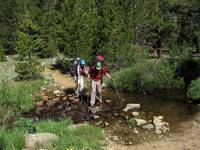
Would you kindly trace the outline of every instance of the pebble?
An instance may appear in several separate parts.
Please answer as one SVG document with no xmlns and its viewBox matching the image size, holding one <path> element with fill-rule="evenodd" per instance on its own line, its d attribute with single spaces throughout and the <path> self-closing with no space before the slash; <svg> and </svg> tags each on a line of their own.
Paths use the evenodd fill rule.
<svg viewBox="0 0 200 150">
<path fill-rule="evenodd" d="M 138 112 L 132 112 L 132 116 L 135 117 L 139 116 L 140 113 Z"/>
<path fill-rule="evenodd" d="M 156 135 L 157 134 L 161 134 L 162 133 L 161 130 L 157 130 L 159 129 L 155 130 Z"/>
<path fill-rule="evenodd" d="M 104 126 L 106 127 L 110 125 L 109 124 L 108 122 L 104 122 Z"/>
<path fill-rule="evenodd" d="M 138 132 L 137 128 L 134 128 L 133 133 L 135 134 L 139 134 L 139 130 Z"/>
</svg>

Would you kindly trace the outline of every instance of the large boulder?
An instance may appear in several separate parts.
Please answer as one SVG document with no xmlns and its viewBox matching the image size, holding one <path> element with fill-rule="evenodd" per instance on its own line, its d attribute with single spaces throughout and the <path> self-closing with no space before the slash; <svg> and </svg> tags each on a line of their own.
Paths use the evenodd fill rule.
<svg viewBox="0 0 200 150">
<path fill-rule="evenodd" d="M 127 104 L 126 108 L 123 109 L 123 111 L 128 112 L 126 111 L 133 110 L 137 110 L 141 108 L 141 105 L 139 104 Z"/>
<path fill-rule="evenodd" d="M 55 141 L 59 139 L 60 138 L 56 135 L 52 133 L 37 133 L 33 134 L 29 134 L 25 135 L 25 145 L 27 149 L 32 150 L 37 148 L 35 147 L 39 145 L 43 147 L 44 147 L 48 145 L 51 141 Z"/>
</svg>

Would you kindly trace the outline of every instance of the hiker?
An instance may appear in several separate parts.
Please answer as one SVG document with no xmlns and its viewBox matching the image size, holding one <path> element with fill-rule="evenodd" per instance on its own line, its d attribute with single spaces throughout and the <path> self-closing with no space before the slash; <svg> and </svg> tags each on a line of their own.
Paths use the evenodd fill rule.
<svg viewBox="0 0 200 150">
<path fill-rule="evenodd" d="M 98 99 L 100 103 L 102 103 L 101 87 L 101 82 L 103 75 L 107 75 L 105 76 L 111 80 L 113 80 L 109 74 L 106 69 L 106 67 L 102 66 L 102 62 L 100 62 L 98 61 L 95 66 L 91 66 L 89 69 L 89 75 L 88 73 L 90 80 L 91 78 L 91 96 L 90 105 L 93 107 L 95 103 L 96 99 L 96 90 L 99 97 Z"/>
<path fill-rule="evenodd" d="M 87 74 L 86 67 L 85 68 L 86 63 L 85 60 L 82 59 L 80 62 L 81 63 L 77 65 L 77 79 L 78 79 L 77 83 L 77 87 L 76 94 L 80 96 L 83 96 L 84 83 L 83 76 L 85 76 Z"/>
<path fill-rule="evenodd" d="M 77 67 L 80 63 L 81 59 L 82 58 L 76 58 L 74 61 L 73 65 L 72 63 L 71 72 L 72 77 L 73 76 L 76 87 L 75 88 L 75 94 L 78 94 L 78 80 Z"/>
<path fill-rule="evenodd" d="M 162 48 L 161 40 L 159 39 L 158 39 L 155 44 L 156 44 L 156 47 L 158 59 L 161 58 L 162 52 L 161 48 Z"/>
</svg>

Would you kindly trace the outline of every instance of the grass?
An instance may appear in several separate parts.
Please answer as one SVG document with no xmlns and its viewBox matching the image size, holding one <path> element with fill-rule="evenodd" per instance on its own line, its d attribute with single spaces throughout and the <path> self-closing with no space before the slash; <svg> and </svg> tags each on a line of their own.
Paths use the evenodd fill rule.
<svg viewBox="0 0 200 150">
<path fill-rule="evenodd" d="M 45 120 L 32 123 L 38 133 L 45 132 L 53 133 L 59 136 L 59 140 L 54 142 L 48 143 L 45 147 L 39 146 L 37 147 L 40 148 L 54 149 L 61 150 L 65 150 L 70 147 L 74 150 L 80 150 L 86 148 L 90 150 L 103 150 L 101 141 L 103 140 L 103 136 L 100 128 L 90 125 L 81 126 L 74 129 L 68 127 L 73 124 L 71 120 L 70 119 L 66 119 L 62 121 Z M 24 140 L 24 134 L 29 131 L 28 130 L 27 128 L 24 128 L 26 123 L 22 126 L 18 124 L 17 124 L 10 129 L 0 128 L 0 149 L 7 150 L 15 150 L 22 149 L 24 146 L 25 141 Z M 31 122 L 30 120 L 26 119 L 21 119 L 25 122 Z"/>
<path fill-rule="evenodd" d="M 47 149 L 52 149 L 65 150 L 70 147 L 74 150 L 79 150 L 85 148 L 93 150 L 102 150 L 102 145 L 101 141 L 103 140 L 103 136 L 100 128 L 90 125 L 83 126 L 72 129 L 68 127 L 74 123 L 70 119 L 66 119 L 62 121 L 44 120 L 35 122 L 31 119 L 21 118 L 23 112 L 27 112 L 34 107 L 34 103 L 32 93 L 39 91 L 44 83 L 44 80 L 37 80 L 35 81 L 17 82 L 13 82 L 3 81 L 0 85 L 0 150 L 16 150 L 24 148 L 25 141 L 24 134 L 27 132 L 47 132 L 54 133 L 59 136 L 59 140 L 48 144 Z"/>
<path fill-rule="evenodd" d="M 101 142 L 103 139 L 101 129 L 91 125 L 87 125 L 78 127 L 75 129 L 68 128 L 68 126 L 73 124 L 71 120 L 69 119 L 67 119 L 60 122 L 53 121 L 51 120 L 47 120 L 39 122 L 36 126 L 36 131 L 39 132 L 49 132 L 54 133 L 60 137 L 59 139 L 55 144 L 59 150 L 66 150 L 66 149 L 71 147 L 75 150 L 81 150 L 79 149 L 87 148 L 93 150 L 100 150 L 102 149 L 102 145 Z"/>
<path fill-rule="evenodd" d="M 19 82 L 11 84 L 7 81 L 3 81 L 0 85 L 0 126 L 3 125 L 3 126 L 8 124 L 10 121 L 11 120 L 20 116 L 22 114 L 20 113 L 26 112 L 33 108 L 34 106 L 34 102 L 32 97 L 32 93 L 39 91 L 41 86 L 45 83 L 44 82 L 43 80 L 35 80 L 37 81 L 27 82 Z"/>
</svg>

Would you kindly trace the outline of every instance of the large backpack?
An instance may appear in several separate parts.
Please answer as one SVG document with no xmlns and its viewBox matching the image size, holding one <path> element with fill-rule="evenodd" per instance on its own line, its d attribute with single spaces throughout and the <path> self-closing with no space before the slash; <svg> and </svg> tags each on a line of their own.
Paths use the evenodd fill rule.
<svg viewBox="0 0 200 150">
<path fill-rule="evenodd" d="M 81 59 L 80 58 L 76 58 L 73 64 L 72 63 L 71 72 L 72 77 L 73 76 L 77 76 L 78 75 L 77 71 L 77 67 L 80 63 Z"/>
</svg>

